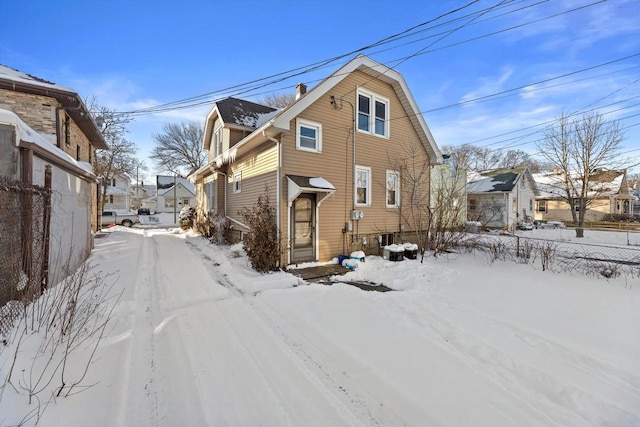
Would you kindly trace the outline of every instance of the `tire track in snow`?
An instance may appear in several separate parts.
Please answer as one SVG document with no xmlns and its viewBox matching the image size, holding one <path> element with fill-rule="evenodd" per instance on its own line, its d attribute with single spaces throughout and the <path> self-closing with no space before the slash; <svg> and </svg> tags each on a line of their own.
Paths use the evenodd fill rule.
<svg viewBox="0 0 640 427">
<path fill-rule="evenodd" d="M 152 286 L 156 281 L 155 270 L 149 267 L 154 259 L 150 252 L 155 252 L 155 244 L 146 231 L 143 235 L 138 258 L 139 269 L 136 278 L 136 288 L 134 294 L 135 302 L 131 338 L 122 375 L 124 388 L 121 392 L 121 397 L 117 425 L 125 427 L 134 425 L 155 427 L 159 425 L 159 408 L 158 395 L 156 390 L 157 372 L 155 353 L 153 314 L 152 299 Z M 135 379 L 139 377 L 145 378 L 145 384 L 136 384 Z"/>
<path fill-rule="evenodd" d="M 199 257 L 205 261 L 209 273 L 218 283 L 226 288 L 250 310 L 267 330 L 271 331 L 273 340 L 285 354 L 287 354 L 317 387 L 339 412 L 348 412 L 349 425 L 360 424 L 370 426 L 393 425 L 403 425 L 401 418 L 397 414 L 388 417 L 383 423 L 369 406 L 381 406 L 377 403 L 372 405 L 370 394 L 363 391 L 355 380 L 350 380 L 344 373 L 344 369 L 336 365 L 330 354 L 323 355 L 321 361 L 319 358 L 323 351 L 306 340 L 304 344 L 300 337 L 293 338 L 282 325 L 283 318 L 273 308 L 269 307 L 256 296 L 248 294 L 238 287 L 234 285 L 227 275 L 221 272 L 217 267 L 223 262 L 212 259 L 197 247 L 187 241 L 191 250 Z M 242 331 L 225 316 L 225 321 L 228 327 L 247 350 L 247 354 L 252 355 L 251 350 L 243 340 Z M 286 416 L 295 421 L 291 425 L 306 425 L 305 419 L 296 419 L 296 413 L 290 412 Z M 282 400 L 277 389 L 271 388 L 273 395 Z M 258 366 L 262 366 L 261 360 L 254 357 L 253 362 Z M 268 376 L 263 375 L 263 380 L 268 384 L 271 381 Z"/>
</svg>

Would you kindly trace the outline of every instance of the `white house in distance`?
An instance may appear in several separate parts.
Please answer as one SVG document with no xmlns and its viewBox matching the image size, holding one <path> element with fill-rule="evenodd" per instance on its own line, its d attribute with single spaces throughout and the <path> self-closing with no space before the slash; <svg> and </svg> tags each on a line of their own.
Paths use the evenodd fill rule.
<svg viewBox="0 0 640 427">
<path fill-rule="evenodd" d="M 107 186 L 106 191 L 106 198 L 104 206 L 104 210 L 130 210 L 133 202 L 133 194 L 129 177 L 125 175 L 117 175 L 108 182 L 102 184 Z"/>
<path fill-rule="evenodd" d="M 157 188 L 155 212 L 162 213 L 179 212 L 185 206 L 195 206 L 195 185 L 187 180 L 186 178 L 169 176 L 165 176 L 157 175 Z M 175 183 L 175 192 L 174 190 Z"/>
<path fill-rule="evenodd" d="M 484 171 L 479 174 L 471 175 L 467 187 L 467 214 L 468 220 L 481 222 L 483 226 L 493 228 L 514 229 L 519 222 L 532 222 L 534 218 L 534 202 L 538 192 L 536 184 L 527 165 L 511 168 L 504 168 Z"/>
</svg>

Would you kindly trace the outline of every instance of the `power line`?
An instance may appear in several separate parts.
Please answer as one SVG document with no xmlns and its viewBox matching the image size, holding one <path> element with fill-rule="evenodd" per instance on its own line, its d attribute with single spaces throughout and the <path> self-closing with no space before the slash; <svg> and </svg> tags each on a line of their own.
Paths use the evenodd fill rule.
<svg viewBox="0 0 640 427">
<path fill-rule="evenodd" d="M 139 115 L 152 114 L 182 109 L 193 108 L 217 101 L 208 97 L 216 94 L 229 93 L 236 89 L 236 92 L 218 99 L 223 99 L 229 96 L 238 96 L 285 80 L 321 69 L 348 56 L 368 50 L 372 48 L 386 44 L 407 36 L 410 31 L 438 20 L 469 7 L 479 0 L 475 0 L 463 6 L 388 37 L 350 52 L 304 66 L 247 82 L 181 100 L 141 109 L 124 112 L 122 114 Z M 475 19 L 499 7 L 504 7 L 508 0 L 504 0 L 494 6 L 466 15 Z M 389 62 L 397 62 L 401 63 L 416 55 L 414 54 L 407 57 L 399 58 Z M 548 1 L 544 0 L 519 9 L 523 10 L 527 7 L 533 7 Z M 438 25 L 440 26 L 461 20 L 461 17 Z M 577 10 L 573 9 L 551 16 L 554 17 Z M 547 17 L 533 21 L 538 22 L 552 17 Z M 599 3 L 599 2 L 582 7 L 587 7 Z M 418 52 L 419 55 L 427 52 Z M 499 32 L 508 31 L 504 29 Z"/>
</svg>

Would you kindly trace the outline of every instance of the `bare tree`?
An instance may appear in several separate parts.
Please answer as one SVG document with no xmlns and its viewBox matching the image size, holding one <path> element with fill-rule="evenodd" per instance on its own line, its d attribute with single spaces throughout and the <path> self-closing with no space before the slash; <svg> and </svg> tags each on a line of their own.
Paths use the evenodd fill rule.
<svg viewBox="0 0 640 427">
<path fill-rule="evenodd" d="M 400 214 L 402 219 L 411 229 L 419 246 L 423 261 L 426 249 L 431 249 L 436 254 L 456 246 L 462 237 L 462 226 L 466 219 L 466 177 L 464 170 L 457 170 L 454 165 L 448 162 L 444 165 L 432 166 L 428 158 L 420 154 L 416 147 L 411 147 L 401 154 L 399 158 L 391 159 L 393 165 L 400 173 L 400 187 L 402 191 L 402 200 Z"/>
<path fill-rule="evenodd" d="M 411 147 L 405 152 L 400 154 L 401 157 L 390 159 L 396 170 L 400 172 L 400 186 L 402 197 L 400 215 L 402 219 L 411 228 L 420 247 L 422 258 L 424 258 L 424 253 L 428 246 L 428 232 L 430 216 L 430 193 L 429 188 L 430 172 L 431 168 L 427 157 L 419 156 L 416 147 Z"/>
<path fill-rule="evenodd" d="M 556 125 L 548 127 L 545 132 L 544 141 L 537 145 L 542 156 L 557 169 L 559 176 L 559 184 L 562 188 L 562 197 L 570 207 L 573 221 L 576 225 L 576 237 L 583 237 L 584 227 L 584 220 L 587 209 L 602 190 L 595 186 L 591 185 L 594 175 L 598 169 L 612 166 L 623 138 L 623 134 L 617 121 L 606 122 L 600 113 L 592 112 L 570 121 L 569 116 L 563 113 L 558 119 Z"/>
<path fill-rule="evenodd" d="M 284 108 L 292 104 L 296 99 L 296 95 L 293 93 L 277 93 L 271 94 L 265 96 L 264 98 L 260 99 L 259 103 L 276 108 Z"/>
<path fill-rule="evenodd" d="M 104 136 L 109 148 L 105 150 L 96 150 L 96 161 L 94 167 L 94 171 L 97 176 L 101 177 L 103 182 L 101 200 L 101 209 L 103 209 L 106 202 L 106 194 L 108 185 L 116 176 L 123 175 L 132 176 L 136 170 L 136 166 L 140 167 L 141 161 L 136 158 L 137 146 L 132 142 L 125 139 L 124 136 L 128 131 L 126 125 L 133 120 L 129 115 L 117 112 L 104 106 L 98 104 L 96 96 L 86 99 L 88 108 L 95 120 Z"/>
<path fill-rule="evenodd" d="M 452 160 L 452 164 L 458 169 L 478 171 L 479 172 L 497 168 L 510 168 L 526 164 L 533 173 L 546 169 L 545 165 L 539 161 L 531 157 L 531 155 L 521 150 L 493 150 L 488 147 L 479 147 L 469 144 L 464 144 L 459 146 L 443 146 L 442 151 L 450 156 Z"/>
<path fill-rule="evenodd" d="M 202 150 L 203 130 L 202 126 L 195 122 L 190 122 L 181 124 L 169 123 L 164 125 L 161 133 L 153 135 L 156 145 L 152 151 L 150 157 L 156 164 L 160 170 L 181 176 L 188 176 L 204 165 L 206 161 L 206 153 Z"/>
<path fill-rule="evenodd" d="M 457 170 L 467 170 L 482 171 L 492 169 L 499 166 L 502 157 L 500 151 L 494 151 L 487 147 L 479 147 L 469 144 L 464 144 L 456 147 L 450 146 L 442 146 L 442 152 L 450 155 L 452 163 Z"/>
<path fill-rule="evenodd" d="M 435 254 L 446 251 L 457 246 L 464 236 L 463 225 L 466 221 L 466 175 L 465 171 L 455 169 L 449 164 L 434 166 L 432 169 L 430 189 L 429 224 L 429 248 L 433 250 Z"/>
</svg>

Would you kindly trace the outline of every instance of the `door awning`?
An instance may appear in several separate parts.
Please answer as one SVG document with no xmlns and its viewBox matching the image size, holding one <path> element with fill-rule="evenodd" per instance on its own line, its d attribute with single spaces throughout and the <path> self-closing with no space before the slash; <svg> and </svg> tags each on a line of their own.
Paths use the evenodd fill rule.
<svg viewBox="0 0 640 427">
<path fill-rule="evenodd" d="M 325 199 L 336 191 L 335 187 L 325 179 L 321 177 L 309 177 L 293 175 L 286 175 L 288 186 L 288 202 L 291 207 L 294 200 L 302 193 L 317 193 L 317 198 L 316 202 L 319 207 L 322 202 Z"/>
</svg>

